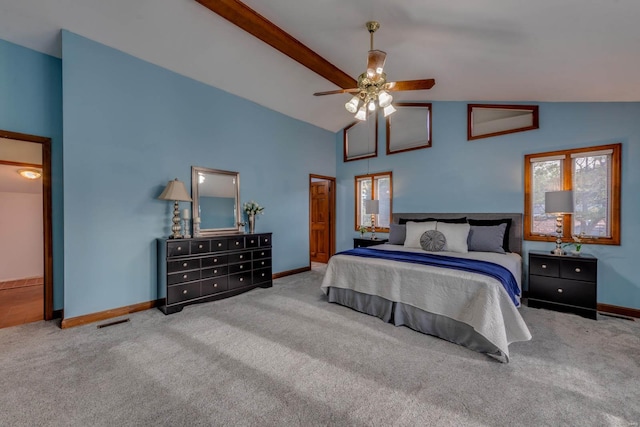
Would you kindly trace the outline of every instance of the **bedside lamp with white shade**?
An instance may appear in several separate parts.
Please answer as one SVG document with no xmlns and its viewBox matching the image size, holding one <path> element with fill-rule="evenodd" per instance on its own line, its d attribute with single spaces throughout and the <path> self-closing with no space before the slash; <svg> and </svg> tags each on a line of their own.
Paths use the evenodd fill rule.
<svg viewBox="0 0 640 427">
<path fill-rule="evenodd" d="M 554 191 L 545 193 L 545 212 L 557 215 L 556 216 L 556 248 L 550 253 L 557 255 L 563 255 L 564 253 L 561 246 L 563 233 L 563 215 L 573 213 L 574 208 L 573 201 L 573 191 L 569 190 L 565 190 L 563 191 Z"/>
<path fill-rule="evenodd" d="M 180 181 L 176 178 L 175 180 L 169 181 L 165 189 L 157 199 L 163 200 L 174 201 L 174 208 L 172 220 L 173 224 L 171 228 L 173 233 L 169 238 L 182 238 L 181 232 L 179 202 L 182 201 L 186 201 L 191 202 L 192 200 L 186 190 L 184 183 Z"/>
<path fill-rule="evenodd" d="M 371 239 L 376 241 L 375 230 L 375 215 L 379 214 L 379 200 L 370 200 L 365 200 L 365 213 L 371 215 Z"/>
</svg>

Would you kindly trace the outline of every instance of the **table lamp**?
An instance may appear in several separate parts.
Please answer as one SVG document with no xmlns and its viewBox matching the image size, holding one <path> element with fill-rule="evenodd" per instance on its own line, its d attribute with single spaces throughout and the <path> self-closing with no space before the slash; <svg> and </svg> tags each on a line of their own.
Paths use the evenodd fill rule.
<svg viewBox="0 0 640 427">
<path fill-rule="evenodd" d="M 563 215 L 573 213 L 573 192 L 570 190 L 565 190 L 563 191 L 553 191 L 545 193 L 545 212 L 557 215 L 556 216 L 556 248 L 550 253 L 557 255 L 563 255 L 564 253 L 561 246 L 563 233 Z"/>
<path fill-rule="evenodd" d="M 379 214 L 379 201 L 374 199 L 365 201 L 365 213 L 371 215 L 371 239 L 376 241 L 375 230 L 375 215 Z"/>
<path fill-rule="evenodd" d="M 172 220 L 173 224 L 171 228 L 173 233 L 169 238 L 182 238 L 181 232 L 180 219 L 179 201 L 193 201 L 186 190 L 184 183 L 180 181 L 176 178 L 175 180 L 169 181 L 165 189 L 157 199 L 164 200 L 174 201 L 174 208 Z"/>
</svg>

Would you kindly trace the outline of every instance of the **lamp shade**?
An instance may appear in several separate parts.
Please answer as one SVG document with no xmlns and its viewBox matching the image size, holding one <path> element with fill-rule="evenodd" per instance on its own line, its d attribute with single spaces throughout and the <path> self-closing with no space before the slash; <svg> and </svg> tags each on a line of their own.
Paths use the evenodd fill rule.
<svg viewBox="0 0 640 427">
<path fill-rule="evenodd" d="M 563 214 L 572 213 L 574 209 L 573 204 L 573 192 L 569 190 L 564 191 L 554 191 L 545 193 L 545 212 L 548 213 L 559 214 Z"/>
<path fill-rule="evenodd" d="M 379 214 L 379 201 L 377 200 L 366 200 L 365 203 L 365 213 L 368 214 Z"/>
<path fill-rule="evenodd" d="M 193 201 L 189 195 L 186 190 L 184 183 L 180 181 L 176 178 L 175 180 L 169 181 L 165 189 L 160 195 L 158 199 L 162 200 L 179 201 Z"/>
</svg>

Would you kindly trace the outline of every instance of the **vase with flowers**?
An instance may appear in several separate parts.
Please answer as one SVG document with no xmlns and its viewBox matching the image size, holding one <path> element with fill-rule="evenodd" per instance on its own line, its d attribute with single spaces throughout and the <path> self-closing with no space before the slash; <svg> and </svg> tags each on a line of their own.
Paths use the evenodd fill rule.
<svg viewBox="0 0 640 427">
<path fill-rule="evenodd" d="M 571 247 L 575 248 L 570 251 L 571 254 L 576 256 L 580 256 L 583 243 L 583 240 L 585 236 L 584 232 L 579 233 L 581 234 L 576 235 L 572 235 L 573 242 L 568 243 L 563 246 L 566 247 Z"/>
<path fill-rule="evenodd" d="M 249 231 L 252 235 L 255 230 L 255 219 L 256 215 L 264 213 L 264 207 L 261 206 L 256 202 L 252 200 L 243 204 L 243 211 L 247 214 L 249 226 Z"/>
</svg>

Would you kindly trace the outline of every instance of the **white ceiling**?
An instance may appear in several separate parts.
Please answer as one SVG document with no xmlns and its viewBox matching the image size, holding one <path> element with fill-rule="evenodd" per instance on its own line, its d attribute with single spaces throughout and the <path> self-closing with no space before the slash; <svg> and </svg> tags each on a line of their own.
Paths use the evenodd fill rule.
<svg viewBox="0 0 640 427">
<path fill-rule="evenodd" d="M 640 56 L 637 51 L 640 44 L 640 0 L 459 0 L 455 1 L 419 0 L 244 0 L 248 5 L 354 78 L 364 70 L 370 38 L 363 24 L 372 19 L 381 21 L 381 29 L 375 34 L 375 47 L 388 53 L 385 70 L 390 81 L 436 78 L 436 86 L 429 91 L 405 92 L 395 98 L 418 100 L 500 101 L 640 101 Z M 27 47 L 56 56 L 61 56 L 60 29 L 66 29 L 150 62 L 227 91 L 288 115 L 335 132 L 354 120 L 343 107 L 349 95 L 313 97 L 312 93 L 337 87 L 192 0 L 0 0 L 0 38 Z"/>
</svg>

